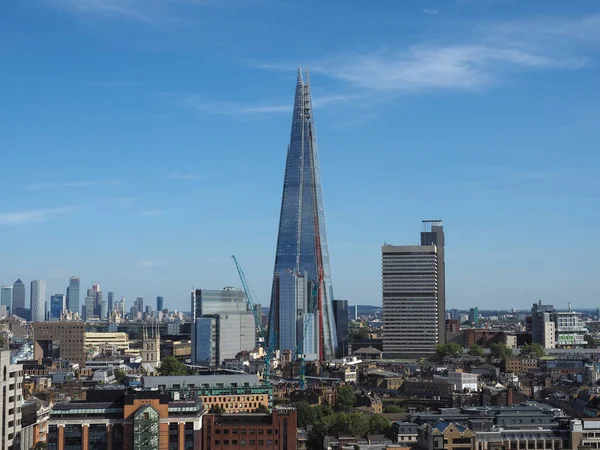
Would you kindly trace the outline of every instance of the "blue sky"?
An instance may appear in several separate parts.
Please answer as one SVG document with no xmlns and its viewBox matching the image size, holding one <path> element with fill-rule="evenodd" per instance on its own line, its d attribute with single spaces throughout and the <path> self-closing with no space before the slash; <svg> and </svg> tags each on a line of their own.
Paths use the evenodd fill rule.
<svg viewBox="0 0 600 450">
<path fill-rule="evenodd" d="M 594 1 L 561 1 L 492 0 L 408 1 L 198 0 L 18 0 L 0 4 L 0 248 L 0 284 L 46 278 L 49 294 L 64 292 L 70 274 L 80 275 L 84 286 L 93 281 L 129 300 L 142 295 L 148 302 L 162 294 L 168 307 L 189 310 L 189 292 L 193 286 L 211 289 L 241 285 L 229 254 L 237 255 L 261 303 L 268 305 L 296 69 L 300 65 L 310 68 L 319 144 L 333 283 L 336 297 L 363 304 L 381 303 L 380 244 L 412 244 L 418 240 L 422 219 L 443 218 L 447 244 L 447 307 L 528 307 L 539 298 L 558 307 L 598 307 L 600 302 L 597 226 L 599 221 L 600 113 L 600 5 Z"/>
</svg>

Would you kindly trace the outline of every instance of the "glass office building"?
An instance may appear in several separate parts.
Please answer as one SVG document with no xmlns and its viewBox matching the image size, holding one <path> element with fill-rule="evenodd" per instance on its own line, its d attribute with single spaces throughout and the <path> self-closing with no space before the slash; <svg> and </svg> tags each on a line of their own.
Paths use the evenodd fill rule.
<svg viewBox="0 0 600 450">
<path fill-rule="evenodd" d="M 269 320 L 269 343 L 274 342 L 274 349 L 297 351 L 315 340 L 317 358 L 323 360 L 335 358 L 337 339 L 332 305 L 333 291 L 330 275 L 329 263 L 317 146 L 308 76 L 304 80 L 299 69 L 295 95 L 290 142 L 288 148 L 279 226 Z M 314 313 L 318 317 L 315 324 L 305 324 L 304 318 Z M 311 336 L 303 336 L 310 328 Z"/>
</svg>

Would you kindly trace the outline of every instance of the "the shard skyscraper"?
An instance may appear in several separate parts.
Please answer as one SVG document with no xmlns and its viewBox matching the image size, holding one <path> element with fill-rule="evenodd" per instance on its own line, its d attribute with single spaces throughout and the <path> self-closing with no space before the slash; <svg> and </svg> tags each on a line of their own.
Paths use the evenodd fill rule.
<svg viewBox="0 0 600 450">
<path fill-rule="evenodd" d="M 291 350 L 293 354 L 302 353 L 306 359 L 330 360 L 336 356 L 337 345 L 333 306 L 333 290 L 330 276 L 329 259 L 326 235 L 317 146 L 308 74 L 305 82 L 299 68 L 295 95 L 290 142 L 288 148 L 279 227 L 269 319 L 269 344 L 273 343 L 273 349 Z"/>
</svg>

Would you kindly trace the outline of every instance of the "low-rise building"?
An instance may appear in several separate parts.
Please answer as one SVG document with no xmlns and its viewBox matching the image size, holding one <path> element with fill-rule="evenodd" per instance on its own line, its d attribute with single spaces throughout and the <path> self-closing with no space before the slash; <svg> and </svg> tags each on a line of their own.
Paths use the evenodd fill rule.
<svg viewBox="0 0 600 450">
<path fill-rule="evenodd" d="M 23 403 L 22 410 L 22 427 L 20 435 L 20 448 L 28 450 L 32 448 L 39 442 L 47 444 L 48 421 L 52 410 L 52 405 L 36 397 L 30 397 L 27 401 Z"/>
<path fill-rule="evenodd" d="M 297 450 L 297 417 L 295 408 L 285 407 L 276 407 L 271 414 L 206 414 L 203 418 L 203 448 L 214 450 L 228 449 L 263 450 Z"/>
<path fill-rule="evenodd" d="M 514 356 L 512 357 L 507 357 L 505 360 L 505 372 L 512 373 L 522 373 L 527 372 L 530 370 L 538 369 L 539 365 L 539 359 L 535 357 L 528 357 Z"/>
<path fill-rule="evenodd" d="M 406 379 L 401 387 L 405 395 L 430 399 L 435 398 L 448 397 L 452 391 L 452 386 L 445 381 L 439 380 Z"/>
<path fill-rule="evenodd" d="M 419 428 L 418 443 L 421 448 L 433 450 L 456 450 L 460 449 L 469 450 L 475 450 L 475 433 L 469 429 L 457 424 L 449 423 L 444 421 L 440 421 L 432 426 L 426 426 Z"/>
<path fill-rule="evenodd" d="M 576 450 L 584 448 L 587 449 L 596 449 L 600 448 L 600 418 L 593 419 L 581 419 L 572 420 L 570 425 L 571 439 L 569 448 Z"/>
<path fill-rule="evenodd" d="M 71 448 L 78 449 L 132 450 L 137 449 L 169 449 L 174 444 L 179 448 L 198 450 L 202 448 L 202 416 L 205 412 L 203 402 L 196 397 L 192 397 L 185 400 L 173 401 L 169 395 L 154 391 L 130 391 L 111 389 L 88 391 L 86 400 L 56 404 L 51 412 L 48 424 L 48 448 L 59 450 Z"/>
<path fill-rule="evenodd" d="M 124 332 L 85 332 L 85 336 L 86 348 L 90 348 L 97 352 L 102 352 L 103 349 L 112 349 L 119 351 L 130 350 L 128 335 Z"/>
<path fill-rule="evenodd" d="M 397 443 L 404 444 L 414 444 L 417 442 L 419 425 L 413 423 L 397 421 L 392 423 L 390 431 L 390 435 Z"/>
<path fill-rule="evenodd" d="M 226 413 L 233 413 L 252 412 L 261 406 L 272 408 L 272 389 L 270 385 L 260 383 L 256 375 L 190 375 L 188 376 L 143 376 L 143 384 L 145 388 L 153 389 L 170 394 L 172 398 L 180 397 L 189 393 L 195 393 L 204 403 L 207 409 L 216 408 L 223 408 Z"/>
<path fill-rule="evenodd" d="M 476 392 L 479 390 L 478 386 L 478 382 L 479 374 L 467 373 L 460 371 L 452 371 L 448 373 L 447 381 L 452 387 L 453 391 L 471 391 Z"/>
</svg>

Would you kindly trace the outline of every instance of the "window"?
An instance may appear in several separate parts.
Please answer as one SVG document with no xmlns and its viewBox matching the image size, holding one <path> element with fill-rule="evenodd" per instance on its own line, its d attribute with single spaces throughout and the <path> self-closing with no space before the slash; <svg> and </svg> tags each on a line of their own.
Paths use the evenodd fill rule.
<svg viewBox="0 0 600 450">
<path fill-rule="evenodd" d="M 267 442 L 267 445 L 271 445 L 274 443 L 272 442 L 274 441 L 270 440 L 265 441 Z"/>
<path fill-rule="evenodd" d="M 236 440 L 232 440 L 232 445 L 237 445 L 238 441 Z"/>
<path fill-rule="evenodd" d="M 229 445 L 229 440 L 224 440 L 223 443 L 225 445 Z"/>
<path fill-rule="evenodd" d="M 220 445 L 220 440 L 215 440 L 215 445 Z"/>
<path fill-rule="evenodd" d="M 168 446 L 169 450 L 178 450 L 179 448 L 179 436 L 178 423 L 169 423 L 169 427 Z"/>
<path fill-rule="evenodd" d="M 246 445 L 246 440 L 240 440 L 240 445 Z"/>
<path fill-rule="evenodd" d="M 258 440 L 258 445 L 264 445 L 264 440 Z"/>
</svg>

